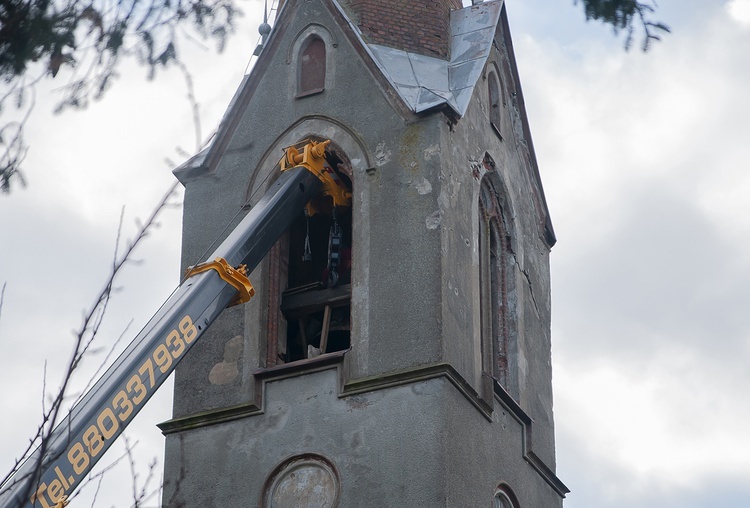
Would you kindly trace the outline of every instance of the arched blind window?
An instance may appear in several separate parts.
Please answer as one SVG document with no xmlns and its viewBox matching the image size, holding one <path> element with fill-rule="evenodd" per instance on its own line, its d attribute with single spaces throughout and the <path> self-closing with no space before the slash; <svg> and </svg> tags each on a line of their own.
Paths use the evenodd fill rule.
<svg viewBox="0 0 750 508">
<path fill-rule="evenodd" d="M 324 41 L 319 37 L 312 35 L 303 43 L 299 54 L 298 77 L 298 96 L 304 96 L 318 93 L 324 90 L 325 86 L 326 64 L 326 49 Z"/>
<path fill-rule="evenodd" d="M 479 238 L 480 255 L 481 313 L 483 350 L 486 356 L 484 368 L 502 385 L 507 386 L 509 366 L 508 361 L 508 337 L 507 326 L 508 306 L 506 282 L 506 250 L 501 211 L 493 188 L 488 179 L 484 178 L 481 186 L 479 207 L 480 211 Z"/>
<path fill-rule="evenodd" d="M 502 138 L 501 125 L 501 101 L 499 80 L 494 72 L 489 74 L 488 81 L 489 109 L 489 120 L 491 125 L 497 134 Z"/>
<path fill-rule="evenodd" d="M 519 504 L 517 498 L 507 485 L 502 484 L 496 491 L 494 498 L 494 508 L 518 508 Z"/>
</svg>

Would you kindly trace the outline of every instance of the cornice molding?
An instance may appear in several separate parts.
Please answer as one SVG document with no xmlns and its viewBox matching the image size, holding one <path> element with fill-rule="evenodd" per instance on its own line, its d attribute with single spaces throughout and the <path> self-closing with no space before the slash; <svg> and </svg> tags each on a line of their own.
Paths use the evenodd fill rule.
<svg viewBox="0 0 750 508">
<path fill-rule="evenodd" d="M 339 388 L 338 398 L 343 399 L 354 395 L 382 390 L 433 379 L 446 378 L 487 420 L 492 421 L 493 409 L 449 363 L 436 363 L 344 382 L 342 374 L 343 359 L 347 351 L 339 351 L 314 358 L 258 370 L 253 373 L 257 380 L 261 381 L 262 385 L 301 375 L 332 369 L 337 369 Z M 493 379 L 494 399 L 522 426 L 523 442 L 523 457 L 529 464 L 555 492 L 564 498 L 570 491 L 554 472 L 533 450 L 533 420 L 497 381 Z M 262 395 L 265 391 L 263 385 L 260 391 L 261 396 L 257 405 L 250 403 L 170 420 L 157 425 L 164 435 L 186 431 L 248 417 L 264 414 Z"/>
</svg>

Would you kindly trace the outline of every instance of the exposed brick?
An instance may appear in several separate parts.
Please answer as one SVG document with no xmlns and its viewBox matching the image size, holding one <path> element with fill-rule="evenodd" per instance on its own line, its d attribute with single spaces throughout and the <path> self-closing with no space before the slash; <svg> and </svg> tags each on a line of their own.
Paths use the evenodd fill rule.
<svg viewBox="0 0 750 508">
<path fill-rule="evenodd" d="M 343 0 L 344 6 L 350 13 L 368 42 L 383 45 L 430 56 L 448 58 L 450 51 L 450 10 L 461 9 L 461 0 Z"/>
</svg>

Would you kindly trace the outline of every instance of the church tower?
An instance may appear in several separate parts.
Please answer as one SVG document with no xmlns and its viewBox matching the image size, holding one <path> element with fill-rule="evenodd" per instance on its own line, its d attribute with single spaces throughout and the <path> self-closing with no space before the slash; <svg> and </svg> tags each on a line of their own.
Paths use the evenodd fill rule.
<svg viewBox="0 0 750 508">
<path fill-rule="evenodd" d="M 289 230 L 273 232 L 281 238 L 249 277 L 257 292 L 251 302 L 227 309 L 176 370 L 173 418 L 159 426 L 167 437 L 163 506 L 194 508 L 238 506 L 376 508 L 463 507 L 558 508 L 569 489 L 556 477 L 551 372 L 549 252 L 555 240 L 535 158 L 503 2 L 496 0 L 462 7 L 459 0 L 285 0 L 254 67 L 235 94 L 211 146 L 174 171 L 185 187 L 182 267 L 194 264 L 232 229 L 278 176 L 283 149 L 307 140 L 329 140 L 326 162 L 352 193 L 351 207 L 333 207 L 322 200 L 302 211 Z"/>
</svg>

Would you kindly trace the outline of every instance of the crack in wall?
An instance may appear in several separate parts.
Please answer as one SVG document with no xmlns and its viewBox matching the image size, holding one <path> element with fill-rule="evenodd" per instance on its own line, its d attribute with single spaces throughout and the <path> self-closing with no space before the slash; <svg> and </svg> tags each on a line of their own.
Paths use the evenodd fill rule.
<svg viewBox="0 0 750 508">
<path fill-rule="evenodd" d="M 516 266 L 520 272 L 524 275 L 529 289 L 529 293 L 531 297 L 536 313 L 537 317 L 540 317 L 541 315 L 537 301 L 534 294 L 533 285 L 529 273 L 524 269 L 523 269 L 518 261 L 516 254 L 511 251 L 510 253 Z"/>
</svg>

